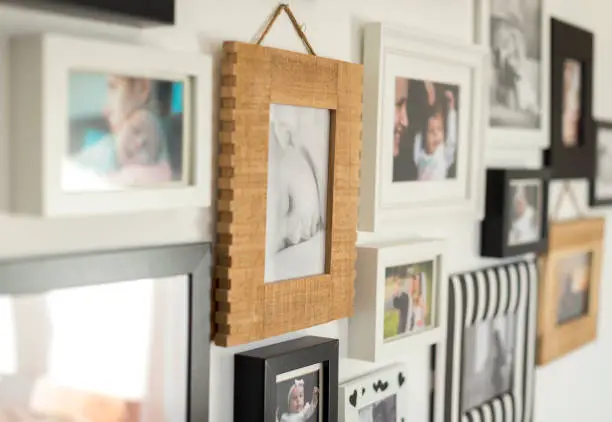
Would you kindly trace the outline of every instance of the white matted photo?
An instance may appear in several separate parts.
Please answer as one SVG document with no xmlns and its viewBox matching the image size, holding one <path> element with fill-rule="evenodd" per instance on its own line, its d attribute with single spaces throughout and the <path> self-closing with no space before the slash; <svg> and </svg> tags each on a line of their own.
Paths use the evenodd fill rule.
<svg viewBox="0 0 612 422">
<path fill-rule="evenodd" d="M 459 43 L 422 32 L 388 24 L 374 23 L 366 26 L 364 46 L 364 123 L 359 224 L 360 230 L 375 231 L 377 226 L 420 218 L 441 216 L 450 212 L 482 218 L 483 209 L 482 194 L 484 176 L 482 134 L 486 123 L 485 94 L 482 84 L 474 82 L 483 79 L 486 63 L 486 50 L 482 47 Z"/>
<path fill-rule="evenodd" d="M 508 237 L 508 246 L 514 246 L 533 243 L 539 240 L 541 236 L 542 222 L 542 210 L 543 202 L 542 181 L 538 179 L 518 179 L 510 181 L 510 204 L 512 208 L 509 214 L 510 218 Z"/>
<path fill-rule="evenodd" d="M 328 252 L 326 248 L 327 236 L 327 205 L 330 140 L 330 110 L 277 104 L 271 104 L 270 114 L 266 233 L 265 282 L 273 282 L 315 275 L 325 274 L 326 270 Z"/>
<path fill-rule="evenodd" d="M 598 129 L 596 140 L 596 172 L 594 180 L 590 182 L 594 184 L 594 196 L 596 201 L 612 201 L 612 127 L 599 127 Z"/>
<path fill-rule="evenodd" d="M 322 364 L 316 364 L 304 368 L 277 375 L 276 382 L 276 398 L 277 406 L 275 414 L 276 416 L 276 422 L 323 422 L 322 400 L 320 400 L 322 393 L 323 368 Z"/>
</svg>

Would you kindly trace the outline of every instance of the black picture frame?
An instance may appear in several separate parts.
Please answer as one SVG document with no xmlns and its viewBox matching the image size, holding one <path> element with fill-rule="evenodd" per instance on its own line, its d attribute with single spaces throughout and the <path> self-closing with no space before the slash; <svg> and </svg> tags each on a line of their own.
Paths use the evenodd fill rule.
<svg viewBox="0 0 612 422">
<path fill-rule="evenodd" d="M 323 406 L 323 413 L 322 422 L 336 422 L 338 418 L 338 376 L 339 340 L 313 336 L 309 336 L 264 347 L 235 355 L 234 390 L 234 422 L 269 422 L 274 421 L 277 407 L 276 392 L 276 376 L 282 374 L 319 363 L 323 365 L 322 394 L 319 399 Z"/>
<path fill-rule="evenodd" d="M 504 169 L 494 168 L 487 169 L 486 182 L 485 216 L 481 224 L 481 256 L 498 258 L 514 256 L 529 253 L 540 253 L 546 251 L 548 246 L 548 188 L 551 172 L 547 169 Z M 512 191 L 510 183 L 515 180 L 526 180 L 529 179 L 537 179 L 541 183 L 540 236 L 536 242 L 514 245 L 509 245 L 509 236 L 512 218 Z"/>
<path fill-rule="evenodd" d="M 589 179 L 589 204 L 594 207 L 607 206 L 612 205 L 612 194 L 609 199 L 599 199 L 597 195 L 597 177 L 600 170 L 600 162 L 599 158 L 600 150 L 600 134 L 602 130 L 612 131 L 612 121 L 598 120 L 594 122 L 595 130 L 595 141 L 592 150 L 592 161 L 593 159 L 592 173 Z M 608 164 L 612 166 L 612 163 Z"/>
<path fill-rule="evenodd" d="M 594 142 L 594 132 L 592 110 L 594 35 L 590 32 L 557 19 L 551 18 L 551 110 L 550 145 L 548 149 L 544 151 L 544 164 L 551 169 L 551 179 L 565 179 L 588 178 L 592 174 L 593 160 L 592 150 Z M 579 126 L 578 145 L 571 147 L 564 146 L 562 138 L 564 93 L 564 63 L 566 59 L 574 59 L 581 63 L 581 89 L 580 96 L 581 110 L 579 120 Z"/>
<path fill-rule="evenodd" d="M 211 251 L 210 244 L 199 243 L 171 246 L 120 250 L 116 251 L 40 257 L 0 261 L 0 295 L 19 295 L 43 293 L 52 290 L 105 284 L 150 278 L 162 278 L 183 275 L 189 275 L 189 340 L 187 406 L 187 422 L 207 422 L 209 418 L 209 371 L 210 333 Z"/>
</svg>

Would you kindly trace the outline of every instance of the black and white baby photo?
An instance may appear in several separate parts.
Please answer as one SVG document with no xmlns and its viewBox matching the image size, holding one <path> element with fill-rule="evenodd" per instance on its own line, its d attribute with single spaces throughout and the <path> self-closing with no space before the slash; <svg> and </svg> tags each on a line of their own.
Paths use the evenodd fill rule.
<svg viewBox="0 0 612 422">
<path fill-rule="evenodd" d="M 508 245 L 513 246 L 532 243 L 537 241 L 541 238 L 542 194 L 541 189 L 542 185 L 540 180 L 535 179 L 531 180 L 524 179 L 510 181 L 510 225 L 508 237 Z"/>
<path fill-rule="evenodd" d="M 322 414 L 321 407 L 321 399 L 322 364 L 318 364 L 283 374 L 277 376 L 276 393 L 277 404 L 276 415 L 276 422 L 320 422 Z"/>
<path fill-rule="evenodd" d="M 397 399 L 395 394 L 394 394 L 384 399 L 369 405 L 359 410 L 359 422 L 397 422 Z"/>
<path fill-rule="evenodd" d="M 588 302 L 591 267 L 591 252 L 583 252 L 575 254 L 560 259 L 557 264 L 557 278 L 559 285 L 559 297 L 557 317 L 558 324 L 567 323 L 588 314 Z"/>
<path fill-rule="evenodd" d="M 490 123 L 493 127 L 540 128 L 541 120 L 541 100 L 540 95 L 542 60 L 541 37 L 542 0 L 491 0 L 490 33 L 492 75 L 490 87 L 491 106 Z"/>
<path fill-rule="evenodd" d="M 500 395 L 510 391 L 512 387 L 516 330 L 515 315 L 508 315 L 492 320 L 483 321 L 465 329 L 463 359 L 462 404 L 462 408 L 464 412 Z"/>
<path fill-rule="evenodd" d="M 267 198 L 265 275 L 265 283 L 321 274 L 325 273 L 327 206 L 330 139 L 330 110 L 285 105 L 273 104 L 270 110 Z"/>
</svg>

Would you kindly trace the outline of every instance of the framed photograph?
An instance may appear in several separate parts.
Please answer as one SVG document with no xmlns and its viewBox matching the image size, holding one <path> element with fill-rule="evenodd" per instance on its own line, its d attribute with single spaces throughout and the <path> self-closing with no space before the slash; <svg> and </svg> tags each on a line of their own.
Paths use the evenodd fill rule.
<svg viewBox="0 0 612 422">
<path fill-rule="evenodd" d="M 559 20 L 553 18 L 551 22 L 552 45 L 551 52 L 551 144 L 544 154 L 544 164 L 551 169 L 553 179 L 589 178 L 595 163 L 592 151 L 594 147 L 594 127 L 592 114 L 593 71 L 594 37 L 592 33 Z"/>
<path fill-rule="evenodd" d="M 220 148 L 217 208 L 216 323 L 215 343 L 222 346 L 246 343 L 298 330 L 348 316 L 352 313 L 352 306 L 361 142 L 362 66 L 330 59 L 237 42 L 225 42 L 224 47 Z M 295 309 L 303 309 L 297 316 Z"/>
<path fill-rule="evenodd" d="M 359 230 L 374 231 L 380 225 L 397 223 L 421 217 L 442 216 L 451 213 L 464 213 L 481 218 L 482 209 L 481 194 L 484 171 L 482 164 L 483 151 L 482 134 L 485 122 L 484 91 L 481 83 L 474 83 L 484 78 L 486 51 L 480 47 L 456 43 L 417 31 L 379 23 L 366 25 L 364 45 L 364 142 L 362 158 L 362 178 L 359 221 Z"/>
<path fill-rule="evenodd" d="M 531 419 L 533 411 L 534 367 L 536 340 L 536 311 L 538 272 L 535 261 L 530 259 L 451 276 L 450 281 L 447 362 L 446 395 L 448 399 L 445 422 L 468 421 L 507 421 L 520 422 Z"/>
<path fill-rule="evenodd" d="M 210 244 L 192 244 L 174 246 L 19 259 L 0 262 L 0 394 L 0 420 L 12 420 L 17 415 L 25 420 L 73 420 L 138 422 L 142 420 L 208 422 L 210 318 Z"/>
<path fill-rule="evenodd" d="M 348 353 L 351 358 L 373 361 L 398 359 L 402 357 L 412 347 L 421 347 L 439 342 L 445 332 L 446 290 L 444 260 L 444 242 L 439 240 L 407 240 L 403 241 L 358 246 L 357 277 L 355 284 L 355 306 L 354 313 L 349 322 L 349 349 Z"/>
<path fill-rule="evenodd" d="M 548 223 L 548 193 L 549 171 L 544 169 L 533 170 L 521 169 L 487 169 L 485 218 L 481 224 L 481 255 L 487 257 L 508 257 L 528 253 L 539 253 L 545 251 L 548 245 L 547 233 Z"/>
<path fill-rule="evenodd" d="M 337 339 L 309 336 L 241 353 L 235 355 L 234 386 L 234 419 L 258 422 L 290 422 L 294 421 L 317 422 L 333 422 L 338 420 L 338 353 L 339 343 Z"/>
<path fill-rule="evenodd" d="M 590 206 L 606 206 L 612 204 L 612 122 L 608 121 L 597 121 L 596 127 L 595 145 L 592 152 L 594 165 L 590 179 L 589 187 L 590 195 Z"/>
<path fill-rule="evenodd" d="M 11 135 L 12 206 L 15 212 L 52 217 L 117 213 L 184 207 L 204 207 L 210 205 L 211 197 L 211 94 L 212 63 L 210 57 L 195 53 L 165 51 L 142 46 L 77 39 L 50 34 L 15 37 L 10 43 L 11 93 L 12 126 Z"/>
<path fill-rule="evenodd" d="M 540 288 L 537 363 L 542 366 L 595 340 L 597 336 L 597 322 L 599 306 L 599 291 L 603 253 L 603 247 L 605 227 L 605 219 L 585 219 L 551 224 L 548 255 L 542 257 L 540 262 L 543 278 Z"/>
<path fill-rule="evenodd" d="M 547 11 L 547 0 L 478 0 L 477 5 L 476 33 L 478 42 L 490 50 L 490 63 L 488 101 L 490 105 L 488 142 L 492 147 L 501 149 L 528 148 L 545 149 L 549 144 L 549 124 L 547 111 L 549 104 L 549 85 L 545 82 L 550 68 L 548 51 L 550 47 L 549 22 Z"/>
</svg>

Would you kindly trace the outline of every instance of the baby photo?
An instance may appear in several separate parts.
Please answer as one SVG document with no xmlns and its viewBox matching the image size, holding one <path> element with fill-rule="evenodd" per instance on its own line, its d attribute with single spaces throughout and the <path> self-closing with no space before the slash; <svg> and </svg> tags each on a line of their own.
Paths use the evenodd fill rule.
<svg viewBox="0 0 612 422">
<path fill-rule="evenodd" d="M 563 324 L 579 318 L 588 313 L 589 291 L 591 264 L 591 252 L 585 252 L 574 254 L 561 259 L 557 263 L 557 276 L 559 285 L 558 298 L 557 324 Z"/>
<path fill-rule="evenodd" d="M 595 197 L 600 200 L 605 200 L 612 199 L 612 129 L 599 128 L 597 136 L 596 155 L 597 162 L 596 167 L 597 172 L 595 179 Z"/>
<path fill-rule="evenodd" d="M 542 0 L 492 0 L 491 5 L 490 28 L 491 62 L 491 75 L 490 92 L 491 104 L 490 123 L 492 127 L 539 128 L 541 123 L 541 100 L 540 95 L 542 62 L 541 39 Z"/>
<path fill-rule="evenodd" d="M 541 181 L 536 179 L 531 180 L 527 179 L 510 181 L 510 204 L 512 208 L 510 211 L 510 226 L 508 236 L 508 245 L 511 246 L 533 243 L 539 240 L 541 236 L 542 193 L 541 188 Z"/>
<path fill-rule="evenodd" d="M 462 398 L 462 412 L 467 411 L 511 390 L 514 367 L 514 358 L 516 334 L 516 315 L 506 315 L 493 320 L 486 320 L 466 328 L 464 336 Z"/>
<path fill-rule="evenodd" d="M 328 180 L 330 149 L 330 110 L 273 104 L 270 111 L 268 166 L 266 231 L 265 282 L 273 282 L 326 273 L 326 237 Z"/>
<path fill-rule="evenodd" d="M 580 62 L 572 59 L 567 59 L 564 61 L 563 78 L 563 105 L 562 128 L 562 141 L 565 147 L 573 147 L 579 144 L 581 107 L 581 83 L 582 71 Z"/>
<path fill-rule="evenodd" d="M 277 404 L 276 415 L 276 422 L 322 422 L 321 398 L 322 364 L 317 364 L 308 367 L 282 374 L 277 376 L 276 385 Z"/>
<path fill-rule="evenodd" d="M 363 408 L 359 410 L 359 422 L 396 422 L 397 420 L 396 401 L 397 399 L 395 394 L 394 394 L 386 398 Z"/>
<path fill-rule="evenodd" d="M 459 134 L 458 126 L 459 86 L 442 83 L 397 77 L 395 81 L 395 104 L 393 134 L 393 182 L 424 181 L 436 181 L 456 178 L 457 143 Z"/>
<path fill-rule="evenodd" d="M 433 311 L 432 307 L 434 294 L 434 261 L 429 261 L 407 265 L 386 268 L 385 273 L 384 333 L 384 339 L 387 340 L 424 330 L 431 327 L 433 319 Z"/>
<path fill-rule="evenodd" d="M 151 79 L 121 75 L 74 71 L 69 74 L 69 118 L 68 145 L 62 168 L 62 187 L 65 192 L 81 192 L 119 190 L 166 185 L 172 183 L 186 184 L 188 180 L 187 154 L 189 149 L 189 126 L 184 122 L 188 112 L 183 101 L 184 82 Z"/>
</svg>

